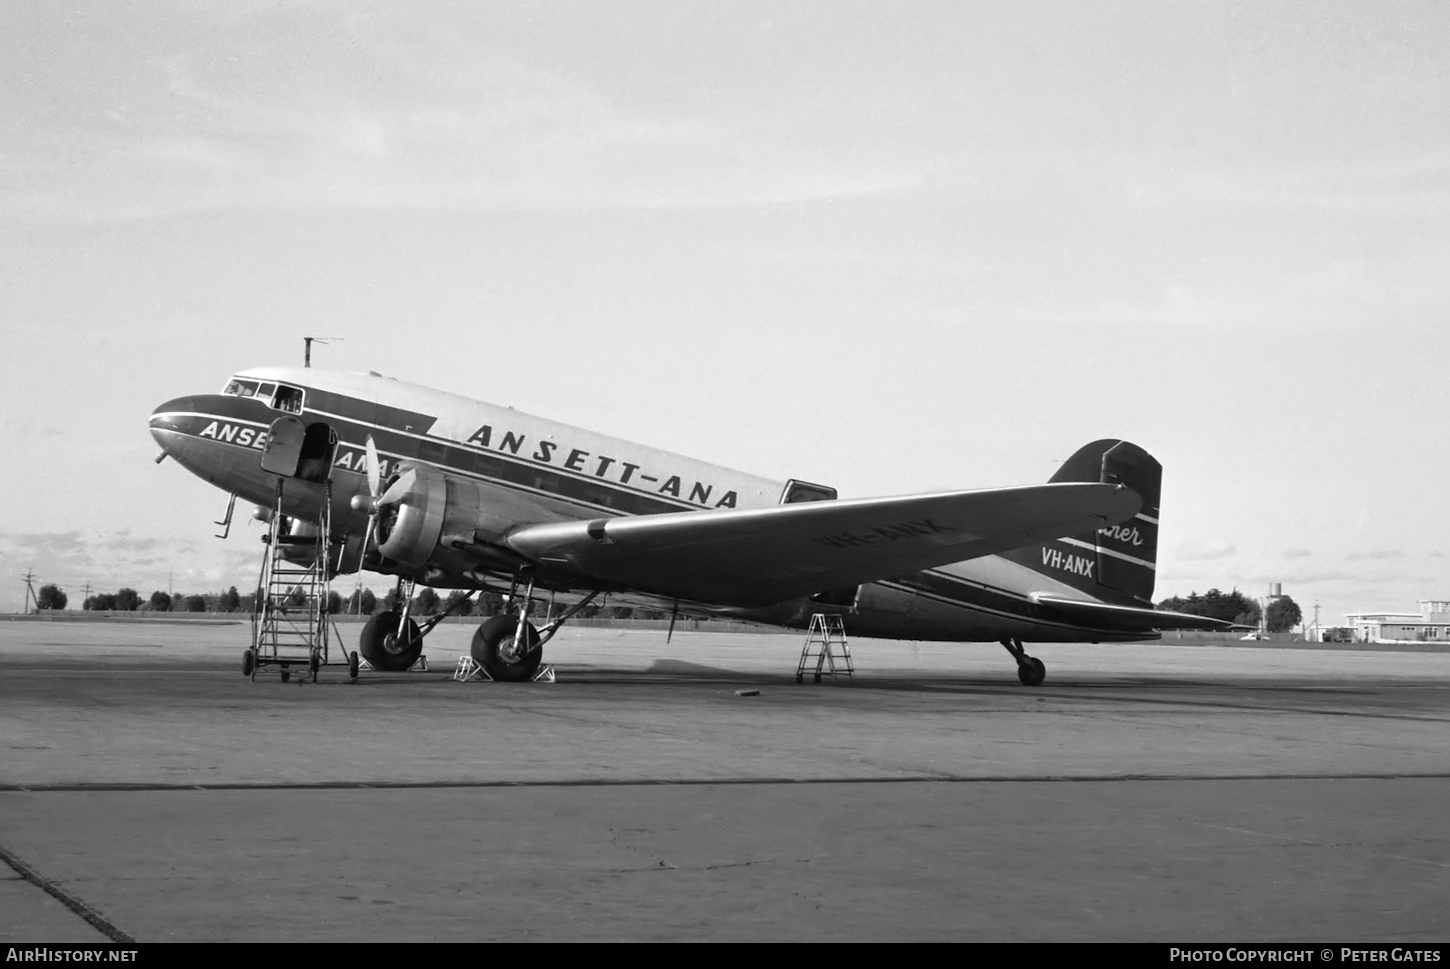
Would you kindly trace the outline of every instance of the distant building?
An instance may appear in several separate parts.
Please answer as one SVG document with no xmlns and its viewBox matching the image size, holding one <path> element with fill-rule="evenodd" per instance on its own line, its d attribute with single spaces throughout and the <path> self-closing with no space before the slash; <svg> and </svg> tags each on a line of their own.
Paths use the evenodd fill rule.
<svg viewBox="0 0 1450 969">
<path fill-rule="evenodd" d="M 1383 613 L 1361 612 L 1346 614 L 1346 619 L 1350 622 L 1355 641 L 1371 643 L 1424 642 L 1450 643 L 1450 600 L 1420 600 L 1420 613 Z"/>
</svg>

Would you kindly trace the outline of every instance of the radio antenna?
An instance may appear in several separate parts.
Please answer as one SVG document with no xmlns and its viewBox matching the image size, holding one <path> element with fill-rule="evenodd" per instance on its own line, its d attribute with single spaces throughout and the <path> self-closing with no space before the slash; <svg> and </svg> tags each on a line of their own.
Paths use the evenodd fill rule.
<svg viewBox="0 0 1450 969">
<path fill-rule="evenodd" d="M 324 337 L 304 336 L 304 368 L 310 368 L 312 344 L 315 342 L 326 346 L 332 342 L 342 342 L 344 338 L 334 336 Z"/>
</svg>

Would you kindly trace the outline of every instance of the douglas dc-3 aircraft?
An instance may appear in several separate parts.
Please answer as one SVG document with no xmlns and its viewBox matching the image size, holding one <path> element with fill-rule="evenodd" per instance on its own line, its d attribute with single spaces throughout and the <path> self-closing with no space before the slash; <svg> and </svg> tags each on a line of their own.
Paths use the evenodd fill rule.
<svg viewBox="0 0 1450 969">
<path fill-rule="evenodd" d="M 529 619 L 529 603 L 538 589 L 565 596 L 577 608 L 597 595 L 686 615 L 725 617 L 804 629 L 815 612 L 844 614 L 854 635 L 900 639 L 1002 643 L 1015 659 L 1022 684 L 1041 684 L 1045 665 L 1025 652 L 1024 642 L 1132 641 L 1156 638 L 1159 630 L 1227 628 L 1223 622 L 1153 608 L 1161 465 L 1141 447 L 1119 439 L 1096 440 L 1075 452 L 1044 485 L 880 498 L 838 499 L 835 489 L 802 481 L 763 478 L 383 376 L 297 368 L 259 368 L 235 374 L 220 393 L 174 398 L 155 409 L 149 428 L 166 455 L 217 487 L 290 518 L 293 533 L 317 535 L 318 522 L 329 521 L 328 568 L 335 574 L 369 570 L 398 577 L 403 608 L 373 616 L 361 633 L 361 653 L 376 669 L 406 670 L 421 654 L 422 634 L 406 613 L 414 582 L 451 589 L 526 588 L 516 612 L 485 621 L 473 638 L 472 656 L 496 680 L 525 680 L 539 668 L 543 643 L 560 625 L 551 622 L 543 637 Z"/>
</svg>

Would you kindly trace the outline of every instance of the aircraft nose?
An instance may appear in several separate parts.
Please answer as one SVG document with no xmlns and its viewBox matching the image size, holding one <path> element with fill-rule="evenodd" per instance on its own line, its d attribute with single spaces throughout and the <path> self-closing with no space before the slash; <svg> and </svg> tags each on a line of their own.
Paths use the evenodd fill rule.
<svg viewBox="0 0 1450 969">
<path fill-rule="evenodd" d="M 193 398 L 182 397 L 169 400 L 157 406 L 150 417 L 149 426 L 153 437 L 165 452 L 169 453 L 174 434 L 182 430 L 182 421 L 185 414 L 195 410 Z"/>
</svg>

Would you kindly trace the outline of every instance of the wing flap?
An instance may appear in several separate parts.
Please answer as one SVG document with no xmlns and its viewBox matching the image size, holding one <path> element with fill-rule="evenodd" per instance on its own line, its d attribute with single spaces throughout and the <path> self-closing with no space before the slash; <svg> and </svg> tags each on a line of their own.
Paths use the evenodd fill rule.
<svg viewBox="0 0 1450 969">
<path fill-rule="evenodd" d="M 1117 605 L 1103 602 L 1072 599 L 1043 593 L 1033 593 L 1030 598 L 1036 603 L 1077 622 L 1125 631 L 1176 630 L 1195 630 L 1228 631 L 1241 627 L 1226 621 L 1172 611 Z"/>
<path fill-rule="evenodd" d="M 1128 520 L 1142 505 L 1137 493 L 1118 484 L 1060 483 L 1025 487 L 901 497 L 814 502 L 759 509 L 675 513 L 524 526 L 508 534 L 507 544 L 520 554 L 541 563 L 571 571 L 607 585 L 685 599 L 741 606 L 758 606 L 972 558 L 1063 535 L 1079 534 Z"/>
</svg>

